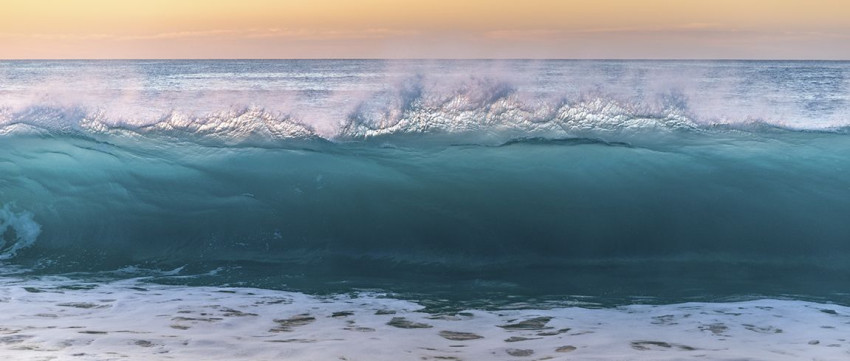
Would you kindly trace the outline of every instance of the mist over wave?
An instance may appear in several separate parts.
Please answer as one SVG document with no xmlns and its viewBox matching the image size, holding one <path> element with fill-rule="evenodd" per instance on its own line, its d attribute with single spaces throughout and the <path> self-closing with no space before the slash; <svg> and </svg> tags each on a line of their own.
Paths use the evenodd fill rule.
<svg viewBox="0 0 850 361">
<path fill-rule="evenodd" d="M 321 138 L 334 141 L 351 141 L 399 135 L 439 135 L 451 142 L 498 144 L 516 138 L 544 137 L 552 139 L 582 137 L 619 141 L 635 136 L 713 129 L 718 125 L 750 131 L 770 129 L 841 131 L 850 123 L 845 63 L 821 62 L 592 62 L 390 61 L 234 62 L 107 62 L 99 63 L 3 62 L 7 82 L 0 89 L 0 133 L 23 131 L 74 132 L 84 136 L 141 135 L 228 145 L 272 145 L 294 139 Z"/>
</svg>

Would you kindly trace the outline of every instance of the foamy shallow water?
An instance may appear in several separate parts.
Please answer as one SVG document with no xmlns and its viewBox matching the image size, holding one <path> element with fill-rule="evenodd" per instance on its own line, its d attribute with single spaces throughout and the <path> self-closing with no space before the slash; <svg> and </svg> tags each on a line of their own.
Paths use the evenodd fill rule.
<svg viewBox="0 0 850 361">
<path fill-rule="evenodd" d="M 692 359 L 731 360 L 850 360 L 850 307 L 786 300 L 762 300 L 728 303 L 690 303 L 667 305 L 636 305 L 607 309 L 565 308 L 541 310 L 467 311 L 449 315 L 423 313 L 419 305 L 374 294 L 317 297 L 289 292 L 256 289 L 154 285 L 137 280 L 90 283 L 82 283 L 63 278 L 20 279 L 0 278 L 0 360 L 461 360 L 673 360 Z"/>
</svg>

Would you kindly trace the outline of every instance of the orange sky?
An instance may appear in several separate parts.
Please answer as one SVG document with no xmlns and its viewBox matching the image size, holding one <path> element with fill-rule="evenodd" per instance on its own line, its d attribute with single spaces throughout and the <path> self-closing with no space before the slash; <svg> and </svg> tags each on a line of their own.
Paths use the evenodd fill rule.
<svg viewBox="0 0 850 361">
<path fill-rule="evenodd" d="M 850 59 L 850 0 L 837 0 L 434 0 L 420 1 L 388 0 L 83 0 L 0 0 L 0 59 L 35 58 L 701 58 L 822 59 Z"/>
</svg>

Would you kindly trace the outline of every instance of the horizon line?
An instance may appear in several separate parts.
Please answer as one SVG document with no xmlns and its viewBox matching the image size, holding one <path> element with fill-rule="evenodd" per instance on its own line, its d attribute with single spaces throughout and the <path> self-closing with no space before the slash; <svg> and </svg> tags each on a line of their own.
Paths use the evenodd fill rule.
<svg viewBox="0 0 850 361">
<path fill-rule="evenodd" d="M 398 58 L 392 57 L 388 58 L 368 57 L 359 58 L 355 57 L 341 57 L 337 58 L 0 58 L 0 61 L 241 61 L 328 61 L 332 60 L 343 61 L 385 61 L 389 60 L 394 61 L 805 61 L 828 62 L 849 62 L 850 58 L 844 59 L 806 58 L 519 58 L 413 58 Z"/>
</svg>

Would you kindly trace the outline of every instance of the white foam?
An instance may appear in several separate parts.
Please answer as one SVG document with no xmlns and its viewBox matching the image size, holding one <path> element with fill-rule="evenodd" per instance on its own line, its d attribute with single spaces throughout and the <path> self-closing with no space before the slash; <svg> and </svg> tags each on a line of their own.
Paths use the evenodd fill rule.
<svg viewBox="0 0 850 361">
<path fill-rule="evenodd" d="M 236 144 L 252 139 L 273 141 L 282 139 L 299 138 L 306 138 L 314 135 L 314 131 L 309 127 L 292 120 L 286 115 L 270 113 L 262 109 L 254 108 L 244 108 L 212 113 L 204 117 L 194 117 L 180 112 L 172 112 L 157 122 L 140 126 L 125 124 L 114 126 L 108 125 L 102 113 L 82 120 L 80 126 L 91 132 L 98 133 L 107 133 L 117 131 L 128 131 L 146 134 L 154 134 L 170 136 L 185 139 L 201 138 L 222 140 Z"/>
<path fill-rule="evenodd" d="M 694 303 L 654 306 L 637 305 L 608 309 L 567 308 L 540 310 L 483 311 L 473 310 L 452 315 L 434 315 L 418 311 L 420 307 L 415 303 L 367 294 L 320 298 L 297 293 L 255 289 L 151 285 L 135 280 L 91 284 L 60 278 L 25 279 L 0 277 L 0 359 L 19 360 L 71 359 L 78 360 L 456 360 L 542 360 L 550 359 L 613 360 L 753 359 L 762 360 L 843 360 L 850 359 L 850 307 L 795 301 L 769 300 L 729 303 Z"/>
<path fill-rule="evenodd" d="M 590 135 L 657 133 L 698 129 L 698 125 L 676 110 L 668 110 L 647 115 L 635 105 L 606 100 L 598 98 L 574 104 L 550 103 L 535 103 L 530 106 L 524 103 L 515 95 L 500 98 L 491 103 L 481 104 L 464 93 L 447 100 L 441 99 L 435 104 L 427 103 L 410 110 L 394 109 L 384 112 L 367 111 L 374 119 L 365 117 L 355 118 L 341 129 L 340 138 L 364 138 L 395 134 L 417 134 L 426 133 L 471 135 L 469 134 L 502 134 L 508 137 L 520 137 L 539 136 L 551 138 L 560 138 Z"/>
</svg>

